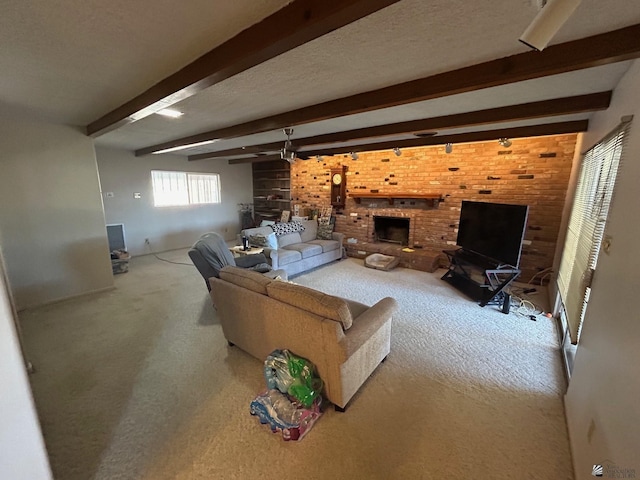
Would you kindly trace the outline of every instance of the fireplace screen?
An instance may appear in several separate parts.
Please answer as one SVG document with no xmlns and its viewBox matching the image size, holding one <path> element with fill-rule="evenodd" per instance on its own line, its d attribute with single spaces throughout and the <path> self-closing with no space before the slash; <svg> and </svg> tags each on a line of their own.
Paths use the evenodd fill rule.
<svg viewBox="0 0 640 480">
<path fill-rule="evenodd" d="M 410 219 L 398 217 L 374 216 L 374 229 L 376 241 L 393 243 L 405 246 L 409 244 Z"/>
</svg>

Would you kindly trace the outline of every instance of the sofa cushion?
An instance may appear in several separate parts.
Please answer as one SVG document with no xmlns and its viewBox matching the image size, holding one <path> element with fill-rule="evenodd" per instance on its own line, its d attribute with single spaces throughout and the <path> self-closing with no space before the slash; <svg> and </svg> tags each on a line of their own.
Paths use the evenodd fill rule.
<svg viewBox="0 0 640 480">
<path fill-rule="evenodd" d="M 371 307 L 349 299 L 344 299 L 347 303 L 353 319 L 357 319 L 360 315 L 371 308 Z"/>
<path fill-rule="evenodd" d="M 274 249 L 278 248 L 277 238 L 274 232 L 269 233 L 271 234 L 266 235 L 258 234 L 248 236 L 250 245 L 260 247 L 265 247 Z"/>
<path fill-rule="evenodd" d="M 308 243 L 321 246 L 323 252 L 327 252 L 335 250 L 339 248 L 340 247 L 340 243 L 338 241 L 334 240 L 313 240 Z"/>
<path fill-rule="evenodd" d="M 287 246 L 283 249 L 290 250 L 295 250 L 301 253 L 303 259 L 318 255 L 323 253 L 322 246 L 309 243 L 296 243 Z"/>
<path fill-rule="evenodd" d="M 258 227 L 245 229 L 241 231 L 241 235 L 245 235 L 248 239 L 251 236 L 258 235 L 262 235 L 266 237 L 268 235 L 272 233 L 274 233 L 272 228 L 269 226 L 260 226 L 262 227 Z"/>
<path fill-rule="evenodd" d="M 267 290 L 269 297 L 296 307 L 316 314 L 322 317 L 341 322 L 344 330 L 348 330 L 352 326 L 353 320 L 348 304 L 344 299 L 326 294 L 300 285 L 284 282 L 278 282 L 274 281 L 267 285 Z"/>
<path fill-rule="evenodd" d="M 304 231 L 300 232 L 301 238 L 302 243 L 307 243 L 311 240 L 313 240 L 316 238 L 317 234 L 318 225 L 316 220 L 306 220 L 299 222 L 305 227 Z"/>
<path fill-rule="evenodd" d="M 301 243 L 301 237 L 299 232 L 293 232 L 295 233 L 290 233 L 283 235 L 277 237 L 278 243 L 278 248 L 282 248 L 295 243 Z"/>
<path fill-rule="evenodd" d="M 278 265 L 279 267 L 287 264 L 299 261 L 302 259 L 302 254 L 296 250 L 284 249 L 277 250 L 278 254 Z"/>
<path fill-rule="evenodd" d="M 273 281 L 266 276 L 255 271 L 243 269 L 238 267 L 230 266 L 226 266 L 220 270 L 220 278 L 223 280 L 238 286 L 246 288 L 260 294 L 267 295 L 267 291 L 266 286 Z"/>
</svg>

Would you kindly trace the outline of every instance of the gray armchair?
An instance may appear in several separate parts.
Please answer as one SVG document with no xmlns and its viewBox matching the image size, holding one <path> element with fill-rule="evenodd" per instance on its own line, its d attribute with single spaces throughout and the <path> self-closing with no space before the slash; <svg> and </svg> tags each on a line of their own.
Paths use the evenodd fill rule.
<svg viewBox="0 0 640 480">
<path fill-rule="evenodd" d="M 231 253 L 223 237 L 216 233 L 212 232 L 202 235 L 187 253 L 202 276 L 209 291 L 211 290 L 209 282 L 209 278 L 214 277 L 219 278 L 219 273 L 222 268 L 229 265 L 255 270 L 259 272 L 268 274 L 271 277 L 279 276 L 286 280 L 286 272 L 279 270 L 273 271 L 266 258 L 263 254 L 248 255 L 236 258 Z"/>
</svg>

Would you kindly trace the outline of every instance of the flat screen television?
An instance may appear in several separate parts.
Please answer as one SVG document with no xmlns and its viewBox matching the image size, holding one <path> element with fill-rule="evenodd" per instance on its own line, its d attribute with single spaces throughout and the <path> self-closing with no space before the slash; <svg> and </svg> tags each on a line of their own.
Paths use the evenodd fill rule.
<svg viewBox="0 0 640 480">
<path fill-rule="evenodd" d="M 524 237 L 528 213 L 528 206 L 470 201 L 464 200 L 462 204 L 456 244 L 464 249 L 490 258 L 511 266 L 518 267 L 521 253 L 522 243 Z"/>
</svg>

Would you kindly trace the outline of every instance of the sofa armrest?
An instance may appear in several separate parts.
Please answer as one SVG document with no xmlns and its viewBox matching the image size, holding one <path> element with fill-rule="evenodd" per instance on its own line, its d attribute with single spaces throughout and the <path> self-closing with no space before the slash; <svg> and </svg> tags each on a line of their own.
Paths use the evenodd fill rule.
<svg viewBox="0 0 640 480">
<path fill-rule="evenodd" d="M 255 254 L 242 256 L 234 259 L 237 266 L 243 268 L 250 268 L 255 266 L 261 263 L 267 263 L 265 255 L 261 253 Z"/>
<path fill-rule="evenodd" d="M 354 319 L 352 327 L 346 331 L 344 337 L 340 342 L 347 359 L 362 346 L 383 325 L 392 318 L 393 313 L 397 307 L 397 303 L 395 299 L 388 297 L 381 300 L 360 315 Z"/>
<path fill-rule="evenodd" d="M 278 257 L 278 253 L 277 249 L 273 249 L 271 248 L 265 247 L 263 251 L 264 255 L 268 258 L 268 263 L 271 265 L 273 269 L 277 269 L 279 268 Z"/>
<path fill-rule="evenodd" d="M 336 232 L 332 232 L 332 239 L 335 240 L 337 240 L 342 246 L 344 239 L 344 233 Z"/>
</svg>

